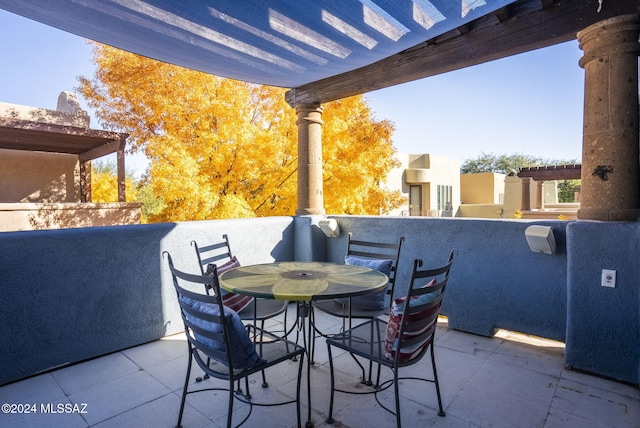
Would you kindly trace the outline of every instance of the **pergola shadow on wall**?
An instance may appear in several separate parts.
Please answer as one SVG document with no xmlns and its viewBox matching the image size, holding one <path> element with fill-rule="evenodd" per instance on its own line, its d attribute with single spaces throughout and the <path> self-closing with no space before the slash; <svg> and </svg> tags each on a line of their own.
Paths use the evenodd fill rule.
<svg viewBox="0 0 640 428">
<path fill-rule="evenodd" d="M 83 128 L 74 126 L 19 119 L 0 117 L 0 148 L 4 149 L 77 155 L 80 166 L 80 202 L 91 202 L 91 161 L 109 154 L 116 153 L 117 163 L 118 202 L 125 202 L 126 200 L 124 156 L 128 134 L 116 132 Z"/>
<path fill-rule="evenodd" d="M 141 204 L 136 202 L 126 202 L 125 172 L 125 152 L 128 133 L 90 129 L 88 115 L 83 111 L 69 112 L 60 109 L 60 99 L 64 100 L 67 93 L 62 92 L 59 99 L 59 109 L 55 110 L 0 103 L 0 180 L 5 185 L 0 191 L 0 232 L 7 231 L 131 224 L 140 223 Z M 117 202 L 93 203 L 92 192 L 92 160 L 116 153 Z"/>
</svg>

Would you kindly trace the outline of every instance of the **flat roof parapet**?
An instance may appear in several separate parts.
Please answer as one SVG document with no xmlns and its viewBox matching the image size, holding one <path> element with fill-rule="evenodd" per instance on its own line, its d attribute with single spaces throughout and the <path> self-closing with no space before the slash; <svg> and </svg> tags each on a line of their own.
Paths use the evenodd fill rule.
<svg viewBox="0 0 640 428">
<path fill-rule="evenodd" d="M 90 127 L 90 119 L 88 113 L 80 108 L 77 103 L 77 99 L 73 102 L 75 96 L 69 96 L 70 93 L 62 92 L 58 100 L 58 110 L 52 110 L 43 108 L 0 102 L 0 117 L 47 124 L 52 125 L 58 125 L 89 129 Z"/>
</svg>

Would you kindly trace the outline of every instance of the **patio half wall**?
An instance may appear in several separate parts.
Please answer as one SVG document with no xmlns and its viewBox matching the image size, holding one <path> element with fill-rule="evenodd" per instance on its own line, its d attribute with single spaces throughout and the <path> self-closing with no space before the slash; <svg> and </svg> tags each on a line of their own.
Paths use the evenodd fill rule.
<svg viewBox="0 0 640 428">
<path fill-rule="evenodd" d="M 305 216 L 140 225 L 0 233 L 0 302 L 2 350 L 0 354 L 0 386 L 48 370 L 145 343 L 183 330 L 163 251 L 169 251 L 178 267 L 195 272 L 199 269 L 191 241 L 201 244 L 219 241 L 227 233 L 233 251 L 243 265 L 284 260 L 343 261 L 349 232 L 362 239 L 392 240 L 405 236 L 399 267 L 397 290 L 404 293 L 414 258 L 423 259 L 426 266 L 442 265 L 451 249 L 457 252 L 443 309 L 451 328 L 490 337 L 499 328 L 566 342 L 566 363 L 572 367 L 634 384 L 640 383 L 640 319 L 638 223 L 495 220 L 336 216 L 342 234 L 335 238 L 326 238 L 317 225 L 321 217 Z M 523 231 L 532 224 L 551 225 L 557 244 L 557 252 L 551 255 L 531 252 Z M 601 269 L 614 269 L 618 273 L 615 289 L 600 286 Z"/>
</svg>

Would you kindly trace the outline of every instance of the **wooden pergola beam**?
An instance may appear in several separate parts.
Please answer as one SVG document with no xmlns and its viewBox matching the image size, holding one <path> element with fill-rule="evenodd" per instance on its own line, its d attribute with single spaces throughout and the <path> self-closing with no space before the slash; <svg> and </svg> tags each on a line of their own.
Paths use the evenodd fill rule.
<svg viewBox="0 0 640 428">
<path fill-rule="evenodd" d="M 521 178 L 524 177 L 529 177 L 536 181 L 566 180 L 579 179 L 581 178 L 581 164 L 575 164 L 573 165 L 563 165 L 539 167 L 531 167 L 521 168 L 517 175 Z"/>
<path fill-rule="evenodd" d="M 484 17 L 470 23 L 471 32 L 457 31 L 458 36 L 428 41 L 368 66 L 292 89 L 286 93 L 286 100 L 292 106 L 323 103 L 436 75 L 575 39 L 577 32 L 592 24 L 617 15 L 637 13 L 637 4 L 632 1 L 604 2 L 601 7 L 597 0 L 580 1 L 576 0 L 521 0 L 509 6 L 507 18 L 506 11 Z"/>
<path fill-rule="evenodd" d="M 125 177 L 125 155 L 126 141 L 129 134 L 109 131 L 82 128 L 66 125 L 52 124 L 4 117 L 0 117 L 0 148 L 6 149 L 71 154 L 77 155 L 80 166 L 80 196 L 81 202 L 91 202 L 91 161 L 112 153 L 117 153 L 118 202 L 126 202 Z"/>
</svg>

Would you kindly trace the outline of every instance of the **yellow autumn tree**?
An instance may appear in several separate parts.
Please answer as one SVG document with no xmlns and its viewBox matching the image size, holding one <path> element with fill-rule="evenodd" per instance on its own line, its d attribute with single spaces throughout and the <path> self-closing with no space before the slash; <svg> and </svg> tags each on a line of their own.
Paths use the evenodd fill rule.
<svg viewBox="0 0 640 428">
<path fill-rule="evenodd" d="M 398 192 L 391 192 L 381 187 L 381 183 L 385 180 L 390 170 L 399 164 L 393 157 L 395 150 L 392 145 L 393 125 L 388 121 L 376 121 L 363 96 L 356 96 L 332 102 L 327 104 L 322 116 L 323 122 L 323 170 L 325 210 L 330 214 L 373 215 L 384 214 L 406 202 L 405 198 Z"/>
<path fill-rule="evenodd" d="M 114 163 L 110 162 L 98 161 L 92 162 L 91 189 L 92 202 L 98 203 L 118 202 L 117 176 L 116 167 Z M 126 198 L 127 203 L 137 200 L 137 187 L 134 179 L 132 175 L 127 173 L 125 178 Z"/>
<path fill-rule="evenodd" d="M 163 210 L 151 216 L 150 221 L 177 221 L 295 214 L 297 198 L 297 142 L 296 111 L 285 102 L 284 89 L 234 81 L 152 60 L 102 45 L 94 44 L 94 61 L 97 66 L 93 80 L 81 76 L 79 89 L 105 127 L 129 132 L 130 151 L 144 151 L 151 163 L 145 182 L 155 196 L 163 200 Z M 391 139 L 393 125 L 387 121 L 375 121 L 362 96 L 326 104 L 323 116 L 323 152 L 326 184 L 325 201 L 327 212 L 335 214 L 377 214 L 398 206 L 403 200 L 398 193 L 381 190 L 378 184 L 395 164 Z"/>
</svg>

